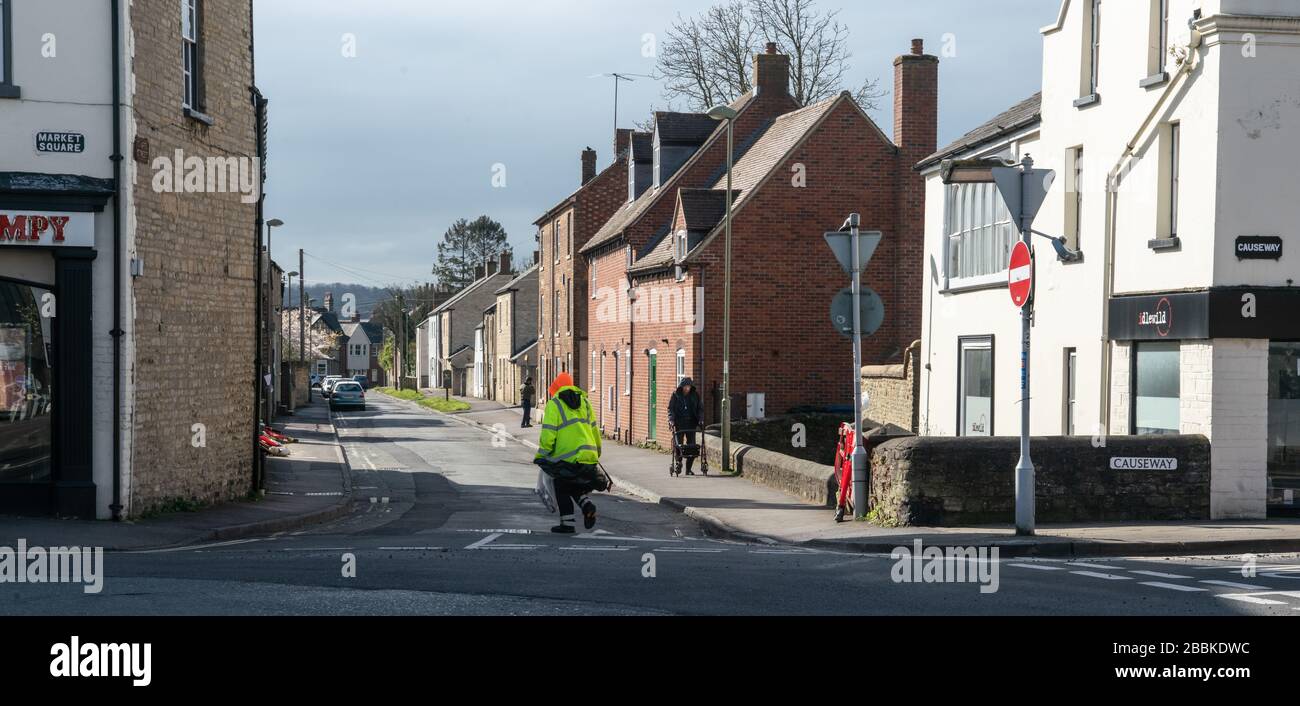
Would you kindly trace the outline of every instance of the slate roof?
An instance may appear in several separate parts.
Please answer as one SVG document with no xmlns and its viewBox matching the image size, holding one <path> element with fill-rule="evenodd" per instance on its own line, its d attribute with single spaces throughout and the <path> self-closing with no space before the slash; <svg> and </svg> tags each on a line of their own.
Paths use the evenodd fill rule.
<svg viewBox="0 0 1300 706">
<path fill-rule="evenodd" d="M 361 322 L 361 326 L 372 344 L 378 344 L 382 343 L 384 335 L 384 329 L 379 323 L 367 320 Z"/>
<path fill-rule="evenodd" d="M 689 231 L 710 230 L 723 220 L 726 210 L 725 189 L 682 189 L 679 193 L 680 204 L 683 215 L 685 228 Z M 740 191 L 733 191 L 733 200 Z"/>
<path fill-rule="evenodd" d="M 536 263 L 525 270 L 494 292 L 495 294 L 500 295 L 505 293 L 513 289 L 518 289 L 521 282 L 537 271 L 538 266 Z"/>
<path fill-rule="evenodd" d="M 922 169 L 955 155 L 970 150 L 1031 125 L 1041 120 L 1041 91 L 1015 105 L 972 130 L 916 165 L 916 169 Z"/>
<path fill-rule="evenodd" d="M 745 203 L 747 198 L 771 173 L 782 165 L 790 154 L 842 100 L 854 105 L 851 95 L 843 93 L 836 96 L 777 117 L 733 165 L 732 179 L 733 197 L 733 213 Z M 710 190 L 681 190 L 682 205 L 689 223 L 693 220 L 711 232 L 708 237 L 700 241 L 685 258 L 688 259 L 714 238 L 725 213 L 725 201 L 722 196 L 727 184 L 725 173 Z M 671 238 L 665 238 L 627 270 L 633 274 L 659 270 L 675 262 Z M 688 202 L 692 203 L 693 216 L 687 209 Z M 706 196 L 711 191 L 718 196 Z M 864 113 L 863 119 L 871 121 Z"/>
<path fill-rule="evenodd" d="M 659 134 L 661 143 L 701 145 L 717 128 L 720 122 L 703 113 L 655 112 L 656 127 Z"/>
<path fill-rule="evenodd" d="M 535 338 L 522 346 L 519 350 L 514 353 L 511 358 L 512 362 L 525 355 L 531 349 L 536 348 L 538 344 L 538 340 Z"/>
<path fill-rule="evenodd" d="M 431 316 L 437 314 L 453 309 L 455 304 L 484 285 L 497 280 L 501 273 L 495 273 L 484 277 L 471 283 L 458 292 L 452 297 L 431 312 Z"/>
<path fill-rule="evenodd" d="M 631 145 L 631 149 L 633 161 L 644 163 L 653 161 L 653 134 L 646 132 L 637 132 L 632 134 Z"/>
<path fill-rule="evenodd" d="M 648 188 L 640 197 L 618 209 L 600 229 L 579 251 L 583 253 L 588 253 L 612 241 L 621 235 L 623 231 L 642 215 L 662 196 L 676 193 L 675 185 L 682 175 L 688 172 L 702 153 L 706 152 L 712 143 L 726 133 L 722 122 L 709 119 L 714 125 L 714 131 L 685 164 L 680 167 L 675 174 L 657 188 Z M 753 93 L 751 90 L 737 99 L 729 106 L 738 111 L 744 111 L 752 102 Z"/>
<path fill-rule="evenodd" d="M 339 334 L 344 334 L 344 330 L 340 324 L 336 313 L 332 312 L 316 312 L 316 317 L 311 320 L 310 325 L 315 326 L 317 322 L 321 322 L 334 333 Z"/>
</svg>

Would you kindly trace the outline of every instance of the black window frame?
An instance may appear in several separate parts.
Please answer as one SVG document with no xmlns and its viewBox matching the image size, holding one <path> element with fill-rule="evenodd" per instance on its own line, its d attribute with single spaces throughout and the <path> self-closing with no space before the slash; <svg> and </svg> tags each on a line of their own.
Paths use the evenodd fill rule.
<svg viewBox="0 0 1300 706">
<path fill-rule="evenodd" d="M 16 99 L 21 97 L 21 88 L 14 83 L 13 74 L 13 65 L 12 16 L 11 7 L 13 0 L 0 0 L 0 61 L 4 62 L 0 70 L 0 98 L 9 98 Z"/>
</svg>

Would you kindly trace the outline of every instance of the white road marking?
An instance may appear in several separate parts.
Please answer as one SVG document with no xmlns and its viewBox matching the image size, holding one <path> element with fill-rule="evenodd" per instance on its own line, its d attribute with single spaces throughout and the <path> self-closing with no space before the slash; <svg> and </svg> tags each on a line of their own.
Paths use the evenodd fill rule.
<svg viewBox="0 0 1300 706">
<path fill-rule="evenodd" d="M 1039 565 L 1023 563 L 1015 563 L 1009 565 L 1015 567 L 1039 570 L 1054 571 L 1064 570 L 1064 568 L 1060 567 Z"/>
<path fill-rule="evenodd" d="M 1114 566 L 1097 564 L 1076 562 L 1070 562 L 1070 566 L 1090 569 L 1113 570 L 1124 570 L 1123 568 Z"/>
<path fill-rule="evenodd" d="M 262 541 L 261 537 L 251 539 L 242 539 L 211 543 L 199 545 L 194 545 L 161 549 L 145 550 L 139 550 L 124 552 L 135 554 L 169 553 L 187 551 L 200 551 L 210 549 Z"/>
<path fill-rule="evenodd" d="M 466 550 L 477 550 L 489 544 L 504 534 L 505 533 L 495 532 L 465 547 Z"/>
<path fill-rule="evenodd" d="M 390 551 L 440 551 L 444 548 L 433 546 L 397 546 L 395 547 L 378 547 L 379 550 Z"/>
<path fill-rule="evenodd" d="M 1078 575 L 1108 580 L 1132 580 L 1130 577 L 1087 571 L 1071 571 L 1071 573 Z"/>
<path fill-rule="evenodd" d="M 1156 578 L 1179 579 L 1187 580 L 1193 578 L 1189 576 L 1145 570 L 1131 570 L 1131 573 L 1147 576 L 1158 577 Z"/>
<path fill-rule="evenodd" d="M 532 534 L 534 531 L 527 529 L 459 529 L 458 532 L 467 533 L 502 534 Z"/>
<path fill-rule="evenodd" d="M 686 548 L 660 547 L 652 550 L 656 552 L 675 553 L 721 553 L 727 551 L 724 549 Z"/>
<path fill-rule="evenodd" d="M 562 547 L 561 550 L 566 551 L 626 551 L 631 549 L 634 547 L 626 546 L 575 546 L 571 547 Z"/>
<path fill-rule="evenodd" d="M 1142 585 L 1184 592 L 1203 592 L 1209 590 L 1203 588 L 1160 582 L 1140 582 Z"/>
<path fill-rule="evenodd" d="M 1201 583 L 1231 588 L 1236 588 L 1254 591 L 1267 591 L 1272 590 L 1267 587 L 1228 581 L 1216 580 L 1202 580 Z"/>
<path fill-rule="evenodd" d="M 1279 601 L 1260 597 L 1255 595 L 1245 594 L 1219 594 L 1218 597 L 1226 599 L 1260 605 L 1286 605 L 1285 601 Z"/>
</svg>

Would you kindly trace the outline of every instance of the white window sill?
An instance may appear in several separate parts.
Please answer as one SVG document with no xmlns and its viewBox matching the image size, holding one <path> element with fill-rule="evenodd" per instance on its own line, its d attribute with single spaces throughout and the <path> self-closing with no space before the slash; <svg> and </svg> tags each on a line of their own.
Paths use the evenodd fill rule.
<svg viewBox="0 0 1300 706">
<path fill-rule="evenodd" d="M 944 294 L 952 294 L 989 289 L 1004 288 L 1008 286 L 1007 273 L 1003 271 L 998 273 L 976 277 L 956 278 L 948 280 L 947 286 L 940 291 Z"/>
</svg>

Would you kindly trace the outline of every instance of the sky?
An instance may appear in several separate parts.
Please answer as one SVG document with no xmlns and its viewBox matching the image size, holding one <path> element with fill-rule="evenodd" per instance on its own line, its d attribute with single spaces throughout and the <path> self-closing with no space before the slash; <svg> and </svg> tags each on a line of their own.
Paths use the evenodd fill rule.
<svg viewBox="0 0 1300 706">
<path fill-rule="evenodd" d="M 375 285 L 429 283 L 438 240 L 454 220 L 487 215 L 504 224 L 517 257 L 530 260 L 536 246 L 534 221 L 579 186 L 581 150 L 595 148 L 600 170 L 611 164 L 614 122 L 613 79 L 599 75 L 611 72 L 653 74 L 654 60 L 644 55 L 679 15 L 690 17 L 713 4 L 706 0 L 260 0 L 255 3 L 256 82 L 270 101 L 266 217 L 285 221 L 274 233 L 273 258 L 294 270 L 298 248 L 305 248 L 307 282 L 352 282 Z M 939 142 L 941 146 L 1040 89 L 1041 27 L 1055 20 L 1060 0 L 821 0 L 820 8 L 840 11 L 839 19 L 850 30 L 850 89 L 873 76 L 888 93 L 892 88 L 892 58 L 909 51 L 911 37 L 924 38 L 927 53 L 940 55 Z M 619 88 L 619 127 L 628 127 L 669 106 L 657 81 L 642 78 Z M 886 95 L 872 116 L 887 135 L 892 132 L 892 96 Z"/>
</svg>

